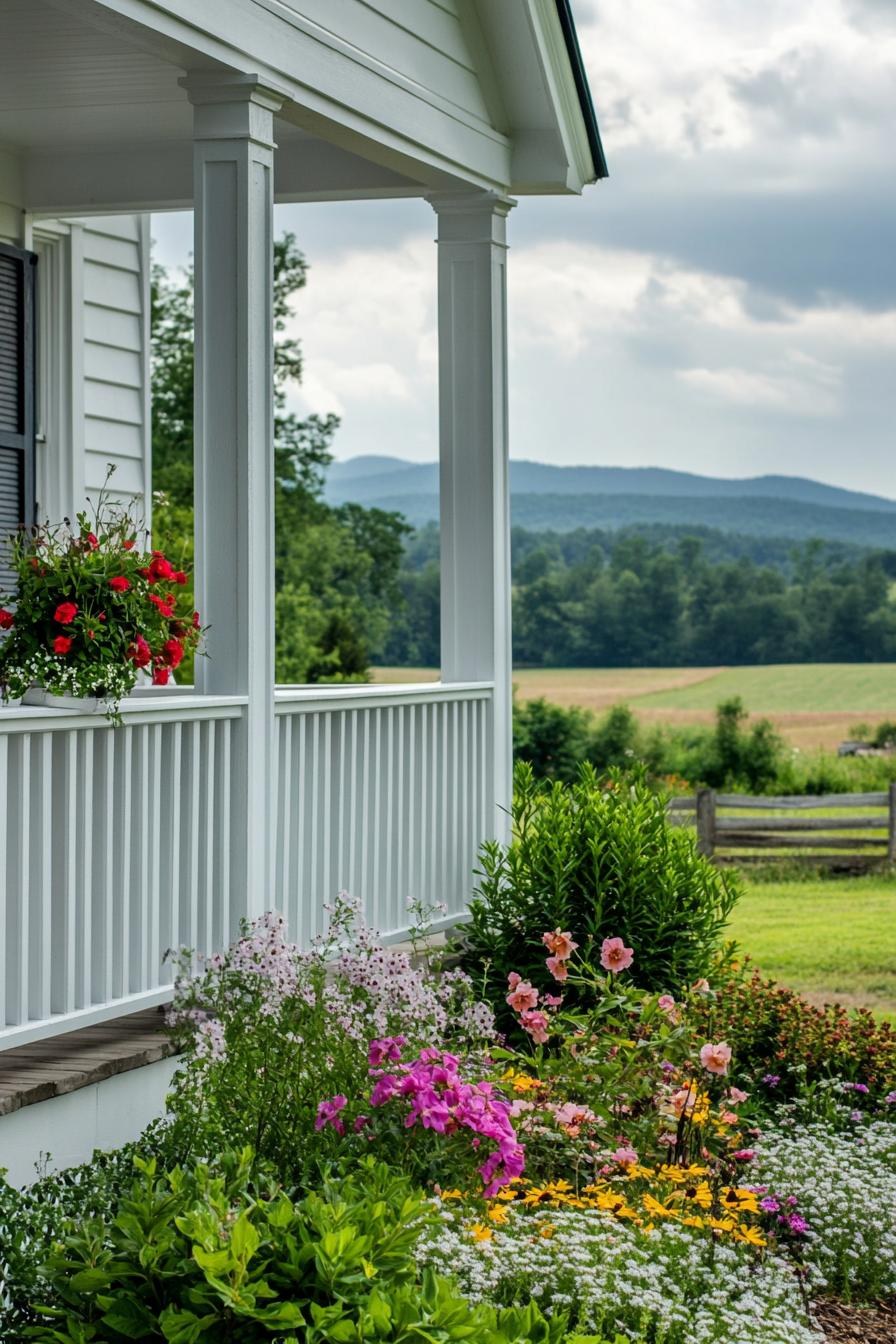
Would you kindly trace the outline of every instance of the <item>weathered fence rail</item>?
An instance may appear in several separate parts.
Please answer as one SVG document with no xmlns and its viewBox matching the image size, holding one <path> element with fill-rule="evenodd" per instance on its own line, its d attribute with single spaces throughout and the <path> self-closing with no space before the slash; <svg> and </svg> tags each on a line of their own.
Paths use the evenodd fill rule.
<svg viewBox="0 0 896 1344">
<path fill-rule="evenodd" d="M 701 789 L 693 796 L 672 798 L 667 805 L 671 817 L 677 824 L 696 825 L 698 850 L 720 862 L 764 862 L 777 857 L 861 866 L 883 861 L 896 862 L 896 782 L 885 792 L 807 796 L 758 796 L 719 793 L 710 789 Z M 848 815 L 802 816 L 827 810 Z M 731 815 L 742 810 L 754 815 L 744 816 Z M 852 815 L 860 809 L 866 809 L 862 815 Z"/>
</svg>

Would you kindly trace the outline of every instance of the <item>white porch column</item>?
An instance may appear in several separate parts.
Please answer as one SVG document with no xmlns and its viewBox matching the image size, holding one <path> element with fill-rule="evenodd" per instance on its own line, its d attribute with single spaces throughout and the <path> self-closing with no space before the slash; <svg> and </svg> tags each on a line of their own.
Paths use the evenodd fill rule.
<svg viewBox="0 0 896 1344">
<path fill-rule="evenodd" d="M 495 193 L 478 191 L 455 195 L 434 194 L 430 199 L 438 217 L 438 297 L 441 565 L 441 668 L 443 682 L 494 681 L 488 790 L 494 803 L 493 834 L 505 840 L 512 792 L 511 672 L 506 299 L 506 217 L 515 202 Z"/>
<path fill-rule="evenodd" d="M 189 75 L 182 82 L 194 107 L 195 401 L 195 555 L 197 606 L 204 624 L 209 623 L 208 658 L 196 659 L 196 683 L 201 692 L 247 695 L 248 705 L 232 748 L 235 805 L 229 834 L 231 901 L 235 915 L 257 916 L 276 902 L 273 881 L 275 745 L 274 741 L 273 458 L 273 114 L 284 100 L 253 77 L 201 71 Z"/>
</svg>

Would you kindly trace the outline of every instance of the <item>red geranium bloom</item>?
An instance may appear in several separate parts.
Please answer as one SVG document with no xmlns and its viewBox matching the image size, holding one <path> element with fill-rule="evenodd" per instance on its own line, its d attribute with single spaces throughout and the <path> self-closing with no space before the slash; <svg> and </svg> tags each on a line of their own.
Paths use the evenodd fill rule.
<svg viewBox="0 0 896 1344">
<path fill-rule="evenodd" d="M 142 635 L 138 635 L 136 639 L 135 644 L 128 649 L 128 655 L 138 668 L 144 668 L 151 662 L 151 652 L 150 647 Z"/>
<path fill-rule="evenodd" d="M 114 576 L 109 581 L 110 588 L 117 592 L 122 593 L 127 591 L 130 587 L 130 582 L 125 576 Z"/>
<path fill-rule="evenodd" d="M 122 543 L 124 549 L 129 551 L 134 547 L 135 543 L 134 539 L 127 539 Z"/>
<path fill-rule="evenodd" d="M 73 642 L 72 638 L 61 635 L 54 638 L 54 653 L 64 655 L 69 653 Z"/>
<path fill-rule="evenodd" d="M 166 662 L 172 668 L 176 668 L 182 660 L 184 655 L 184 651 L 180 642 L 173 638 L 166 641 L 163 647 Z"/>
<path fill-rule="evenodd" d="M 194 611 L 192 620 L 192 624 L 194 629 L 200 629 L 200 617 L 198 611 Z"/>
<path fill-rule="evenodd" d="M 84 539 L 86 544 L 92 549 L 97 549 L 99 545 L 99 542 L 96 536 L 91 531 Z"/>
<path fill-rule="evenodd" d="M 152 677 L 152 685 L 166 685 L 169 681 L 170 675 L 170 671 L 168 667 L 162 664 L 154 666 Z"/>
<path fill-rule="evenodd" d="M 66 625 L 70 624 L 74 619 L 78 611 L 77 605 L 71 602 L 65 602 L 58 605 L 54 614 L 54 619 L 59 623 Z"/>
<path fill-rule="evenodd" d="M 188 582 L 187 574 L 183 571 L 173 571 L 171 575 L 172 580 L 179 585 L 184 585 Z"/>
<path fill-rule="evenodd" d="M 170 619 L 174 614 L 174 609 L 170 597 L 160 597 L 159 595 L 151 593 L 147 595 L 147 600 L 154 604 L 157 608 L 162 616 Z"/>
<path fill-rule="evenodd" d="M 153 552 L 153 558 L 149 567 L 149 573 L 150 583 L 163 579 L 171 579 L 174 573 L 172 565 L 160 552 Z"/>
<path fill-rule="evenodd" d="M 0 608 L 0 629 L 9 629 L 13 625 L 14 619 L 14 614 L 6 609 Z"/>
</svg>

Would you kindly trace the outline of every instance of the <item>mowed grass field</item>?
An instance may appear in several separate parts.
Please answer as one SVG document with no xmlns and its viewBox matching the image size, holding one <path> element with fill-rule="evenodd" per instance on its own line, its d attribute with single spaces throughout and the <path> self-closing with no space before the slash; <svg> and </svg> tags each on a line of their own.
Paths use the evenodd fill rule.
<svg viewBox="0 0 896 1344">
<path fill-rule="evenodd" d="M 745 881 L 743 897 L 736 907 L 728 932 L 765 974 L 805 994 L 816 1005 L 836 1000 L 848 1007 L 870 1007 L 878 1015 L 896 1019 L 896 875 L 878 874 L 853 878 L 773 882 Z"/>
<path fill-rule="evenodd" d="M 518 695 L 523 701 L 541 696 L 563 706 L 576 705 L 599 712 L 625 701 L 646 723 L 711 723 L 718 702 L 739 694 L 751 715 L 769 717 L 792 745 L 805 750 L 816 748 L 834 749 L 862 723 L 874 724 L 885 718 L 896 718 L 896 663 L 880 664 L 820 664 L 725 668 L 619 669 L 521 669 L 513 672 Z M 438 678 L 435 670 L 380 668 L 372 672 L 374 682 L 428 681 Z"/>
</svg>

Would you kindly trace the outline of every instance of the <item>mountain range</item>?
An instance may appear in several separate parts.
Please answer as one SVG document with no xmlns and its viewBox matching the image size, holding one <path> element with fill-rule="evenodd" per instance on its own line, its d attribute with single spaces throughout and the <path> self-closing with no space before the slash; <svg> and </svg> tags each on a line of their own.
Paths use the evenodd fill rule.
<svg viewBox="0 0 896 1344">
<path fill-rule="evenodd" d="M 815 537 L 876 547 L 896 548 L 896 500 L 821 483 L 804 477 L 769 475 L 740 479 L 724 479 L 653 467 L 561 466 L 517 459 L 510 463 L 512 522 L 530 529 L 569 530 L 578 526 L 612 528 L 641 523 L 708 526 L 753 535 L 790 537 L 797 541 Z M 331 503 L 353 502 L 402 512 L 413 525 L 420 525 L 438 517 L 438 463 L 413 463 L 392 456 L 364 455 L 330 465 L 325 495 Z"/>
</svg>

